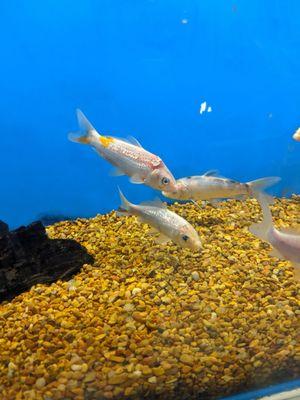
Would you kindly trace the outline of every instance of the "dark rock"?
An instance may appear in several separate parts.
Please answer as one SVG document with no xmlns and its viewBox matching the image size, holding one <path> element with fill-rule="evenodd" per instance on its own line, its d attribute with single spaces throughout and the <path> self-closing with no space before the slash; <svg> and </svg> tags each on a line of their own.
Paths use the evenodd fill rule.
<svg viewBox="0 0 300 400">
<path fill-rule="evenodd" d="M 54 214 L 40 214 L 39 216 L 38 214 L 38 219 L 46 226 L 52 225 L 58 222 L 62 221 L 73 220 L 77 218 L 78 217 L 71 217 L 66 215 Z"/>
<path fill-rule="evenodd" d="M 10 232 L 4 227 L 3 233 L 0 237 L 0 301 L 11 299 L 16 295 L 28 289 L 33 285 L 39 283 L 50 283 L 59 279 L 68 279 L 80 270 L 83 264 L 87 263 L 91 263 L 93 259 L 80 244 L 73 240 L 65 240 L 49 239 L 42 223 L 38 221 L 26 227 L 23 226 L 15 230 Z"/>
<path fill-rule="evenodd" d="M 0 220 L 0 237 L 9 232 L 9 228 L 7 224 Z"/>
</svg>

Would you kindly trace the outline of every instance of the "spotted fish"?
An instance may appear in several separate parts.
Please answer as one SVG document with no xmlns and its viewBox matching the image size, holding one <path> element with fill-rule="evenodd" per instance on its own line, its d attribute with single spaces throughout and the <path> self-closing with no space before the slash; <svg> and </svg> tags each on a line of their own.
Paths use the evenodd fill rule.
<svg viewBox="0 0 300 400">
<path fill-rule="evenodd" d="M 77 110 L 77 115 L 80 131 L 69 134 L 69 140 L 76 142 L 91 145 L 100 156 L 116 167 L 113 173 L 114 176 L 125 175 L 129 176 L 132 183 L 140 184 L 144 184 L 158 190 L 174 190 L 176 181 L 172 174 L 161 159 L 157 156 L 149 152 L 142 147 L 136 139 L 132 138 L 130 141 L 108 136 L 100 135 L 80 110 Z"/>
</svg>

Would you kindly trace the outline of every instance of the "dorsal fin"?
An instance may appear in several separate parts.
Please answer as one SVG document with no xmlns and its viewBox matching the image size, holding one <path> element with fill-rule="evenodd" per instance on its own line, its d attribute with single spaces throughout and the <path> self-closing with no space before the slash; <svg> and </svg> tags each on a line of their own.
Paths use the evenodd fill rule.
<svg viewBox="0 0 300 400">
<path fill-rule="evenodd" d="M 241 183 L 240 182 L 236 180 L 229 178 L 224 178 L 228 183 L 237 184 Z"/>
<path fill-rule="evenodd" d="M 128 142 L 142 148 L 142 146 L 138 140 L 132 136 L 128 136 L 127 138 Z"/>
<path fill-rule="evenodd" d="M 168 243 L 170 240 L 171 242 L 171 239 L 163 234 L 161 232 L 160 234 L 155 240 L 156 243 L 159 244 L 163 244 L 161 245 Z"/>
<path fill-rule="evenodd" d="M 217 176 L 219 172 L 218 170 L 208 170 L 207 172 L 202 175 L 204 176 Z"/>
<path fill-rule="evenodd" d="M 142 146 L 137 139 L 136 140 L 133 136 L 129 136 L 126 138 L 121 138 L 117 136 L 114 136 L 115 139 L 116 137 L 116 139 L 132 145 L 134 145 L 138 147 L 141 147 L 142 149 Z"/>
<path fill-rule="evenodd" d="M 149 206 L 154 207 L 167 209 L 167 205 L 165 203 L 164 204 L 160 198 L 157 197 L 153 200 L 141 202 L 140 205 L 145 206 Z"/>
</svg>

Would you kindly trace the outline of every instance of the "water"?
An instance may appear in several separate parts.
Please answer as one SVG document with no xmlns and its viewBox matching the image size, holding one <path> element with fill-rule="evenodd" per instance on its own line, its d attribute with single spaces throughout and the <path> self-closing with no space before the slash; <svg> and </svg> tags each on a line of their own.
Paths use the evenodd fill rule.
<svg viewBox="0 0 300 400">
<path fill-rule="evenodd" d="M 179 2 L 150 0 L 146 1 L 45 1 L 3 2 L 0 6 L 2 43 L 0 73 L 1 144 L 0 149 L 1 189 L 0 218 L 13 229 L 40 219 L 46 224 L 78 218 L 88 218 L 115 210 L 120 204 L 117 185 L 135 205 L 160 193 L 146 186 L 131 184 L 127 177 L 113 177 L 109 174 L 112 167 L 88 147 L 68 142 L 67 133 L 77 129 L 75 110 L 79 106 L 100 133 L 120 137 L 135 136 L 146 149 L 163 159 L 176 178 L 201 174 L 210 169 L 218 169 L 221 175 L 244 182 L 267 176 L 280 176 L 283 180 L 269 191 L 280 198 L 299 194 L 300 144 L 292 139 L 293 132 L 300 126 L 299 25 L 296 17 L 300 10 L 299 2 L 291 0 L 286 5 L 279 1 L 194 1 Z M 194 289 L 196 295 L 213 291 L 212 286 L 229 284 L 242 268 L 241 278 L 231 290 L 234 302 L 242 295 L 249 275 L 255 292 L 262 278 L 261 299 L 254 300 L 247 291 L 247 306 L 261 301 L 259 311 L 265 312 L 264 298 L 277 299 L 273 305 L 295 311 L 299 287 L 293 282 L 291 264 L 269 257 L 267 247 L 246 232 L 249 224 L 260 219 L 259 208 L 249 200 L 245 203 L 225 203 L 216 209 L 210 206 L 198 210 L 191 205 L 175 206 L 174 210 L 192 222 L 197 229 L 210 262 L 204 266 L 205 254 L 194 259 L 187 250 L 181 250 L 174 245 L 157 246 L 134 220 L 125 218 L 127 228 L 108 218 L 64 224 L 51 233 L 57 240 L 72 239 L 83 245 L 82 254 L 88 252 L 96 258 L 96 269 L 85 269 L 78 276 L 79 288 L 69 290 L 69 282 L 60 282 L 55 286 L 34 287 L 32 291 L 3 306 L 2 333 L 8 341 L 20 320 L 20 339 L 30 345 L 44 339 L 54 352 L 63 349 L 68 362 L 63 373 L 54 358 L 49 361 L 47 373 L 35 373 L 34 358 L 38 353 L 35 343 L 28 362 L 34 365 L 25 378 L 19 370 L 18 357 L 24 362 L 21 344 L 3 355 L 4 375 L 0 373 L 0 390 L 6 390 L 3 399 L 14 399 L 13 384 L 19 375 L 24 377 L 28 399 L 36 398 L 43 393 L 43 399 L 82 398 L 82 393 L 59 391 L 54 383 L 67 386 L 69 380 L 81 382 L 78 371 L 70 369 L 76 355 L 89 369 L 86 373 L 98 373 L 95 365 L 88 361 L 87 348 L 95 346 L 99 354 L 115 351 L 110 342 L 105 349 L 93 343 L 104 340 L 95 338 L 106 333 L 107 312 L 96 313 L 98 297 L 91 285 L 108 285 L 107 300 L 117 292 L 125 293 L 142 284 L 153 286 L 159 293 L 158 282 L 166 283 L 166 293 L 160 297 L 172 298 L 170 315 L 174 318 L 175 330 L 179 328 L 185 308 L 175 307 L 180 296 L 170 283 L 170 279 Z M 65 308 L 71 316 L 72 302 L 80 296 L 79 309 L 90 294 L 97 297 L 91 311 L 95 319 L 82 354 L 71 340 L 70 346 L 59 336 L 59 313 Z M 257 377 L 252 386 L 265 386 L 295 377 L 296 359 L 294 352 L 296 319 L 276 309 L 291 335 L 291 343 L 278 344 L 278 352 L 290 345 L 289 362 L 282 356 L 277 368 L 287 367 L 271 380 Z M 273 209 L 273 217 L 279 225 L 294 225 L 299 222 L 299 200 L 280 200 Z M 30 325 L 32 318 L 50 325 L 50 336 L 41 337 Z M 184 389 L 186 374 L 194 374 L 192 379 L 198 379 L 202 371 L 190 371 L 188 362 L 177 383 Z M 145 375 L 148 387 L 160 386 L 159 370 Z M 102 381 L 104 386 L 85 385 L 97 389 L 98 396 L 118 395 Z M 201 382 L 203 393 L 210 398 L 215 395 L 209 379 Z M 146 286 L 143 293 L 152 308 L 157 306 Z M 175 269 L 157 278 L 160 264 Z M 218 396 L 229 395 L 231 379 L 223 389 L 218 388 Z M 228 265 L 225 255 L 240 260 L 236 268 Z M 290 292 L 289 304 L 284 304 L 279 290 Z M 38 304 L 44 300 L 53 311 L 39 310 Z M 103 356 L 107 368 L 114 372 L 116 365 Z M 191 281 L 192 272 L 200 273 L 199 284 Z M 127 365 L 130 355 L 126 353 L 114 356 L 126 358 L 120 365 Z M 56 305 L 56 292 L 68 299 Z M 266 324 L 273 327 L 274 317 L 265 315 Z M 67 317 L 64 335 L 73 330 Z M 260 374 L 265 378 L 271 365 L 267 363 Z M 242 393 L 245 385 L 239 384 L 232 392 Z M 186 336 L 183 341 L 190 350 L 192 341 Z M 220 297 L 226 304 L 225 288 L 221 289 Z M 186 326 L 196 335 L 192 321 Z M 116 240 L 109 240 L 110 231 L 115 232 Z M 156 265 L 153 274 L 147 267 L 152 263 Z M 83 314 L 77 317 L 84 330 Z M 261 274 L 268 267 L 266 282 Z M 21 336 L 32 329 L 32 337 Z M 105 265 L 102 276 L 97 268 Z M 257 320 L 251 328 L 259 330 Z M 193 394 L 202 393 L 198 385 Z M 239 251 L 250 259 L 242 260 Z M 255 346 L 251 357 L 260 351 Z M 230 206 L 238 216 L 230 215 Z M 217 249 L 225 245 L 225 254 Z M 235 359 L 230 357 L 229 365 L 234 365 Z M 222 234 L 229 237 L 223 244 Z M 130 283 L 135 274 L 139 280 Z M 244 271 L 252 264 L 249 274 Z M 1 345 L 14 346 L 6 341 Z M 158 381 L 149 381 L 154 375 Z M 10 315 L 12 309 L 17 320 Z"/>
</svg>

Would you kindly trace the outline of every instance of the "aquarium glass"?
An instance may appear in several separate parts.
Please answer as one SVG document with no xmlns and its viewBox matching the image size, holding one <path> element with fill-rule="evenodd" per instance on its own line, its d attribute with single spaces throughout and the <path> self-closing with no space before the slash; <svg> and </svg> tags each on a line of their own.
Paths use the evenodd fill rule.
<svg viewBox="0 0 300 400">
<path fill-rule="evenodd" d="M 299 1 L 145 0 L 6 1 L 0 1 L 1 24 L 0 63 L 0 160 L 1 180 L 0 219 L 0 400 L 214 399 L 251 392 L 248 398 L 275 393 L 269 387 L 297 389 L 300 370 L 299 336 L 300 218 L 300 78 L 300 5 Z"/>
</svg>

